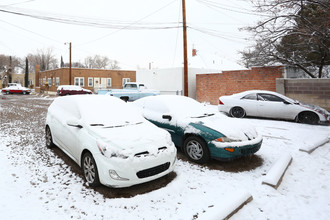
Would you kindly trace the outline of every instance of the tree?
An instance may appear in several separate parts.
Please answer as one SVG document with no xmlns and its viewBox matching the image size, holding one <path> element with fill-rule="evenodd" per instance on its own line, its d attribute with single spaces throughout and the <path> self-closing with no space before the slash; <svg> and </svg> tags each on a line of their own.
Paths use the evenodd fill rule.
<svg viewBox="0 0 330 220">
<path fill-rule="evenodd" d="M 26 56 L 26 59 L 25 64 L 26 62 L 25 71 L 25 75 L 24 80 L 25 78 L 24 83 L 25 87 L 28 87 L 29 85 L 29 69 L 28 60 Z"/>
<path fill-rule="evenodd" d="M 99 55 L 94 55 L 93 57 L 91 56 L 87 56 L 89 57 L 85 58 L 85 64 L 86 68 L 104 69 L 120 69 L 119 65 L 118 67 L 118 62 L 115 60 L 110 60 L 108 57 Z"/>
<path fill-rule="evenodd" d="M 325 66 L 330 65 L 330 54 L 329 50 L 330 46 L 330 4 L 329 0 L 265 0 L 253 0 L 258 11 L 268 15 L 264 20 L 259 22 L 256 26 L 245 28 L 254 34 L 256 40 L 254 45 L 249 49 L 241 52 L 243 64 L 247 67 L 253 66 L 258 66 L 284 64 L 297 67 L 304 71 L 307 75 L 313 78 L 319 78 L 324 77 L 326 72 L 324 69 Z"/>
<path fill-rule="evenodd" d="M 36 65 L 40 65 L 40 71 L 50 70 L 58 68 L 58 62 L 53 53 L 53 49 L 49 48 L 47 49 L 37 49 L 37 52 L 33 54 L 32 53 L 27 55 L 27 57 L 31 64 L 30 67 L 31 72 L 33 72 L 35 71 L 35 67 Z"/>
</svg>

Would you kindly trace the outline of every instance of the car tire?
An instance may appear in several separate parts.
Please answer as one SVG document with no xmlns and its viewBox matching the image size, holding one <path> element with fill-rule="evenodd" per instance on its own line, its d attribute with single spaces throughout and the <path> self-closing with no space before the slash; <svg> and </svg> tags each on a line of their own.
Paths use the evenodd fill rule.
<svg viewBox="0 0 330 220">
<path fill-rule="evenodd" d="M 82 160 L 82 167 L 83 173 L 85 178 L 88 183 L 88 185 L 93 187 L 95 186 L 99 186 L 100 184 L 98 172 L 97 166 L 95 161 L 91 153 L 87 152 L 83 155 Z"/>
<path fill-rule="evenodd" d="M 26 95 L 26 91 L 23 91 L 23 95 Z"/>
<path fill-rule="evenodd" d="M 241 118 L 245 117 L 245 113 L 246 114 L 244 109 L 240 107 L 233 107 L 230 112 L 230 115 L 233 117 L 237 118 Z"/>
<path fill-rule="evenodd" d="M 6 91 L 6 94 L 9 95 L 11 93 L 8 91 Z"/>
<path fill-rule="evenodd" d="M 50 148 L 54 147 L 54 144 L 52 138 L 52 134 L 50 129 L 49 126 L 46 126 L 45 132 L 46 146 L 46 147 Z"/>
<path fill-rule="evenodd" d="M 313 112 L 301 112 L 298 116 L 298 122 L 308 124 L 317 124 L 319 121 L 319 116 Z"/>
<path fill-rule="evenodd" d="M 126 102 L 128 102 L 129 98 L 130 97 L 124 96 L 119 98 Z"/>
<path fill-rule="evenodd" d="M 184 140 L 184 151 L 186 155 L 189 159 L 190 160 L 196 163 L 201 164 L 207 163 L 210 159 L 210 155 L 209 150 L 205 141 L 201 138 L 197 136 L 190 136 Z"/>
</svg>

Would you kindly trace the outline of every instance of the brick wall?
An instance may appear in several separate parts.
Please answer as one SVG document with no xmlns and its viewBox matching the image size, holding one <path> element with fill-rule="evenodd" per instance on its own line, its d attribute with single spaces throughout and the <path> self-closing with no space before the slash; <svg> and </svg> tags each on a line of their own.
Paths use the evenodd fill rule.
<svg viewBox="0 0 330 220">
<path fill-rule="evenodd" d="M 276 91 L 276 78 L 283 78 L 283 68 L 281 65 L 276 67 L 255 67 L 248 70 L 226 71 L 221 72 L 223 73 L 205 74 L 196 74 L 196 99 L 201 102 L 209 102 L 212 104 L 218 104 L 218 98 L 223 95 L 229 95 L 247 90 L 258 89 L 273 91 Z"/>
<path fill-rule="evenodd" d="M 74 80 L 75 77 L 84 77 L 84 88 L 94 91 L 95 84 L 94 79 L 100 83 L 100 78 L 111 78 L 111 88 L 117 89 L 122 88 L 122 78 L 130 78 L 131 83 L 136 81 L 136 71 L 116 70 L 110 70 L 92 69 L 76 68 L 72 68 L 71 85 L 74 85 L 75 81 Z M 56 92 L 57 86 L 54 85 L 57 77 L 58 77 L 61 85 L 69 85 L 69 68 L 62 68 L 58 69 L 40 72 L 36 71 L 36 86 L 42 90 L 47 90 L 52 92 Z M 51 78 L 51 85 L 47 89 L 43 84 L 39 85 L 39 79 L 44 80 L 45 78 L 48 82 L 48 78 Z M 88 78 L 93 78 L 93 87 L 88 86 Z"/>
<path fill-rule="evenodd" d="M 303 102 L 311 104 L 317 105 L 330 111 L 330 79 L 277 79 L 277 83 L 279 92 L 293 99 L 296 99 Z"/>
</svg>

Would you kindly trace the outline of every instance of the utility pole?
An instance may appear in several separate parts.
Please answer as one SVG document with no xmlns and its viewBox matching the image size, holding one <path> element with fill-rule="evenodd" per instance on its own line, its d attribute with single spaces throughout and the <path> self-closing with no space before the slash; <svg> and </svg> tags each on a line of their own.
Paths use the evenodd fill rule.
<svg viewBox="0 0 330 220">
<path fill-rule="evenodd" d="M 69 85 L 71 85 L 71 81 L 72 71 L 71 65 L 72 66 L 71 56 L 72 46 L 71 42 L 67 43 L 63 43 L 66 44 L 64 45 L 69 44 Z"/>
<path fill-rule="evenodd" d="M 183 53 L 184 59 L 184 96 L 188 96 L 188 67 L 187 50 L 187 34 L 186 17 L 186 13 L 185 0 L 182 0 L 183 24 L 183 46 L 184 46 L 183 50 L 184 54 Z"/>
<path fill-rule="evenodd" d="M 72 67 L 71 53 L 72 49 L 71 51 L 72 47 L 71 46 L 71 41 L 69 44 L 69 52 L 70 50 L 69 55 L 69 61 L 70 59 L 69 64 L 69 85 L 71 85 L 71 80 L 72 72 L 71 68 L 72 70 L 71 65 Z"/>
</svg>

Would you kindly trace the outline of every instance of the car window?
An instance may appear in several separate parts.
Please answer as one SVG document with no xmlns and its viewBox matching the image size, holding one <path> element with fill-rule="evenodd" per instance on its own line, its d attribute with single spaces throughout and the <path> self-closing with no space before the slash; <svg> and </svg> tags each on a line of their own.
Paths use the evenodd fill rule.
<svg viewBox="0 0 330 220">
<path fill-rule="evenodd" d="M 257 94 L 256 93 L 252 93 L 252 94 L 245 95 L 245 96 L 240 99 L 253 100 L 257 100 Z"/>
<path fill-rule="evenodd" d="M 149 111 L 161 114 L 168 114 L 169 112 L 169 108 L 162 102 L 158 100 L 148 101 L 150 100 L 146 101 L 144 105 L 145 109 L 148 109 Z"/>
<path fill-rule="evenodd" d="M 71 117 L 73 117 L 79 119 L 81 118 L 81 115 L 79 110 L 75 102 L 73 102 L 69 100 L 61 100 L 62 102 L 61 101 L 61 106 L 66 114 Z"/>
<path fill-rule="evenodd" d="M 135 84 L 127 84 L 126 83 L 125 88 L 129 89 L 133 88 L 137 88 L 137 85 Z"/>
<path fill-rule="evenodd" d="M 266 101 L 278 102 L 282 102 L 285 101 L 281 98 L 275 95 L 269 94 L 259 94 L 260 98 L 261 96 L 263 100 Z"/>
</svg>

